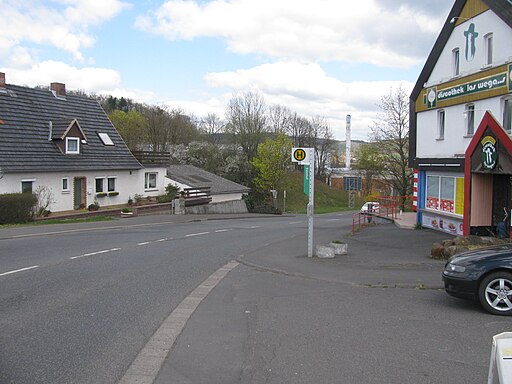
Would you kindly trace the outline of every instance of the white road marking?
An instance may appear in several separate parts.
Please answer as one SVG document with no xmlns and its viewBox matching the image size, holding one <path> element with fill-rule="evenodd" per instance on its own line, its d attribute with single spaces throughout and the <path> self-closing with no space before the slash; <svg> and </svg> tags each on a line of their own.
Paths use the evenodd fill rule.
<svg viewBox="0 0 512 384">
<path fill-rule="evenodd" d="M 136 244 L 139 246 L 150 244 L 150 243 L 148 240 L 147 242 L 143 242 Z"/>
<path fill-rule="evenodd" d="M 219 233 L 223 232 L 232 231 L 232 229 L 219 229 L 221 230 L 216 230 L 215 233 Z"/>
<path fill-rule="evenodd" d="M 198 236 L 208 234 L 211 232 L 201 232 L 199 233 L 195 233 L 186 235 L 185 237 L 189 237 Z"/>
<path fill-rule="evenodd" d="M 122 248 L 111 248 L 113 249 L 103 250 L 99 251 L 85 254 L 77 256 L 71 257 L 69 258 L 72 260 L 80 258 L 87 257 L 100 254 L 117 251 L 121 249 Z"/>
<path fill-rule="evenodd" d="M 290 226 L 292 224 L 301 224 L 304 222 L 302 221 L 292 221 L 294 222 L 289 222 Z"/>
<path fill-rule="evenodd" d="M 155 380 L 161 368 L 177 338 L 183 330 L 187 322 L 200 303 L 223 278 L 232 270 L 240 264 L 235 261 L 231 261 L 219 269 L 211 275 L 180 303 L 163 323 L 140 352 L 126 372 L 118 384 L 152 384 Z"/>
<path fill-rule="evenodd" d="M 342 219 L 327 219 L 327 221 L 339 221 Z"/>
<path fill-rule="evenodd" d="M 23 268 L 16 270 L 9 271 L 4 273 L 1 273 L 0 276 L 3 276 L 20 272 L 29 270 L 34 269 L 40 267 L 37 265 L 35 266 L 34 266 Z"/>
<path fill-rule="evenodd" d="M 162 239 L 161 239 L 154 241 L 157 242 L 163 242 L 169 240 L 166 238 Z"/>
</svg>

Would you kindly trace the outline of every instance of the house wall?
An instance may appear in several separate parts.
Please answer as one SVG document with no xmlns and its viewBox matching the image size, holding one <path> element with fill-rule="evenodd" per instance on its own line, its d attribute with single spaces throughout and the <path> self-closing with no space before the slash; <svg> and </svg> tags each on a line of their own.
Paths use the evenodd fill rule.
<svg viewBox="0 0 512 384">
<path fill-rule="evenodd" d="M 212 195 L 212 203 L 217 203 L 231 201 L 237 200 L 241 200 L 242 198 L 243 193 L 233 193 L 229 194 L 224 194 Z"/>
<path fill-rule="evenodd" d="M 135 194 L 146 196 L 151 196 L 160 195 L 165 193 L 164 182 L 165 169 L 149 169 L 150 171 L 158 172 L 157 180 L 160 180 L 157 189 L 148 191 L 144 189 L 144 183 L 145 173 L 148 169 L 129 171 L 103 171 L 74 173 L 70 172 L 28 173 L 4 174 L 0 181 L 0 194 L 7 193 L 17 193 L 21 192 L 21 183 L 24 179 L 33 181 L 33 192 L 40 186 L 46 186 L 51 190 L 54 202 L 49 206 L 49 210 L 53 212 L 72 210 L 74 209 L 73 193 L 73 179 L 76 177 L 86 177 L 86 207 L 97 200 L 100 206 L 106 206 L 126 204 L 129 198 L 133 198 Z M 105 190 L 107 189 L 106 180 L 109 176 L 115 178 L 115 191 L 120 193 L 116 196 L 109 196 L 97 197 L 95 188 L 96 178 L 105 178 Z M 68 190 L 62 190 L 62 178 L 68 178 Z"/>
<path fill-rule="evenodd" d="M 417 113 L 418 126 L 417 133 L 417 158 L 443 158 L 452 157 L 456 155 L 463 157 L 465 151 L 471 140 L 472 136 L 466 136 L 466 127 L 465 104 L 458 104 L 445 109 L 445 131 L 443 140 L 438 140 L 438 109 Z M 480 100 L 472 102 L 475 107 L 475 132 L 487 109 L 492 112 L 498 122 L 503 123 L 503 97 L 495 97 L 493 98 Z"/>
<path fill-rule="evenodd" d="M 510 59 L 511 53 L 512 30 L 508 27 L 506 23 L 490 10 L 459 24 L 455 27 L 436 64 L 425 86 L 425 88 L 445 82 L 453 79 L 452 54 L 453 49 L 458 47 L 460 50 L 460 77 L 481 71 L 484 67 L 484 36 L 492 31 L 494 43 L 493 57 L 493 66 L 503 65 Z M 476 50 L 474 58 L 470 61 L 465 60 L 465 52 L 466 38 L 463 32 L 467 31 L 470 23 L 474 23 L 478 34 L 476 41 Z"/>
</svg>

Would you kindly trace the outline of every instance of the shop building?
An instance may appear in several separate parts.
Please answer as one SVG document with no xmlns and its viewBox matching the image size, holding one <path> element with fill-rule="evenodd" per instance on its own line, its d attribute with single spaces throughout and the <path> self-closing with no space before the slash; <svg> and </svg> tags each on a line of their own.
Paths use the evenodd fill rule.
<svg viewBox="0 0 512 384">
<path fill-rule="evenodd" d="M 417 172 L 417 219 L 422 226 L 462 235 L 476 234 L 485 235 L 494 234 L 509 237 L 511 224 L 512 188 L 512 0 L 456 0 L 420 75 L 411 96 L 410 111 L 410 164 Z"/>
</svg>

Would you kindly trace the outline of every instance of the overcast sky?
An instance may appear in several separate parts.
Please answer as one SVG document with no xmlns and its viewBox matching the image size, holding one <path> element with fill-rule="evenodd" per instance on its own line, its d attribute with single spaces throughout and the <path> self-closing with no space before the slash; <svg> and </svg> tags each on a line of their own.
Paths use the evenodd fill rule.
<svg viewBox="0 0 512 384">
<path fill-rule="evenodd" d="M 46 85 L 54 81 L 65 83 L 67 88 L 131 98 L 137 101 L 180 108 L 199 117 L 211 112 L 223 115 L 228 100 L 237 92 L 260 91 L 268 105 L 281 104 L 306 117 L 321 116 L 326 118 L 338 139 L 345 138 L 345 115 L 352 114 L 352 138 L 367 140 L 368 128 L 376 118 L 380 98 L 399 85 L 411 90 L 453 4 L 453 0 L 431 0 L 427 2 L 415 0 L 180 0 L 101 1 L 81 0 L 0 0 L 2 23 L 0 30 L 0 71 L 5 72 L 7 83 L 27 86 Z"/>
</svg>

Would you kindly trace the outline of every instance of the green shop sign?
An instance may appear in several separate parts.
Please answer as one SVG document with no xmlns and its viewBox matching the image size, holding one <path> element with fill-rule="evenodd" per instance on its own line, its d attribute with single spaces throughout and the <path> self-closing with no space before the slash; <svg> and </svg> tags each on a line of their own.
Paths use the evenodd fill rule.
<svg viewBox="0 0 512 384">
<path fill-rule="evenodd" d="M 495 89 L 507 86 L 507 81 L 508 73 L 502 73 L 497 75 L 496 75 L 470 82 L 456 86 L 440 90 L 437 93 L 437 101 L 442 101 L 471 94 Z"/>
</svg>

